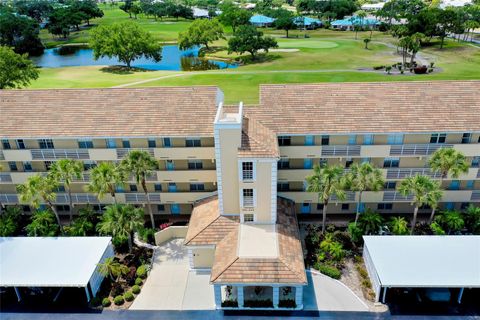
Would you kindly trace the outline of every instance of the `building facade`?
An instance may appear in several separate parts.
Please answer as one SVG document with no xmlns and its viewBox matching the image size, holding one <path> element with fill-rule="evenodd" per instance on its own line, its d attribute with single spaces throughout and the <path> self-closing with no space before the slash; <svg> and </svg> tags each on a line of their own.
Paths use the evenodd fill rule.
<svg viewBox="0 0 480 320">
<path fill-rule="evenodd" d="M 440 208 L 458 209 L 480 201 L 480 112 L 479 81 L 441 81 L 385 84 L 380 83 L 261 86 L 260 105 L 243 107 L 244 129 L 255 135 L 249 142 L 257 154 L 274 154 L 272 158 L 244 165 L 271 169 L 267 174 L 258 177 L 258 181 L 269 181 L 268 186 L 255 186 L 252 200 L 263 196 L 268 188 L 275 188 L 278 195 L 294 201 L 298 214 L 318 214 L 323 209 L 315 194 L 306 192 L 305 179 L 315 164 L 339 164 L 347 169 L 352 163 L 368 161 L 382 169 L 386 183 L 382 192 L 364 192 L 362 206 L 384 213 L 410 213 L 412 209 L 409 201 L 395 190 L 402 178 L 422 173 L 437 179 L 440 175 L 428 169 L 428 158 L 437 149 L 443 147 L 454 148 L 465 154 L 470 165 L 469 172 L 456 179 L 444 179 L 442 187 L 446 190 Z M 74 211 L 88 203 L 98 208 L 113 201 L 108 195 L 100 199 L 85 190 L 89 180 L 88 170 L 102 161 L 119 161 L 132 149 L 148 150 L 158 161 L 158 169 L 147 182 L 154 213 L 169 218 L 173 215 L 190 215 L 195 202 L 217 193 L 240 199 L 243 194 L 233 192 L 239 185 L 223 190 L 218 187 L 222 157 L 238 148 L 238 134 L 220 139 L 214 125 L 217 108 L 223 101 L 223 93 L 215 87 L 195 87 L 190 88 L 108 89 L 37 91 L 4 91 L 0 93 L 2 119 L 0 125 L 0 201 L 2 206 L 20 204 L 14 188 L 33 174 L 44 174 L 55 160 L 66 158 L 78 159 L 84 163 L 85 174 L 72 186 Z M 117 200 L 121 203 L 145 205 L 145 197 L 132 178 L 127 184 L 117 187 Z M 327 211 L 333 215 L 355 213 L 356 194 L 349 192 L 345 201 L 331 203 Z M 59 188 L 56 201 L 60 213 L 68 214 L 68 203 L 64 188 Z M 222 179 L 232 179 L 238 173 L 233 171 L 222 174 Z M 270 204 L 262 209 L 274 211 L 275 200 L 273 196 Z M 264 219 L 257 214 L 245 213 L 247 219 Z M 223 210 L 227 213 L 235 212 L 239 208 L 226 206 Z M 219 155 L 219 147 L 222 143 L 229 147 Z M 245 151 L 243 158 L 248 159 L 249 153 Z M 248 137 L 243 131 L 241 139 Z"/>
</svg>

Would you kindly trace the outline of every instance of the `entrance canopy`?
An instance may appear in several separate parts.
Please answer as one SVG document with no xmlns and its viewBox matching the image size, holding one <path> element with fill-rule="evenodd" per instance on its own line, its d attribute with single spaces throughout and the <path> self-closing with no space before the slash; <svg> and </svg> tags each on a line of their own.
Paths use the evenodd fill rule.
<svg viewBox="0 0 480 320">
<path fill-rule="evenodd" d="M 467 288 L 480 287 L 480 236 L 364 236 L 364 257 L 366 266 L 373 284 L 382 287 L 420 287 L 431 288 L 435 287 L 448 288 Z"/>
<path fill-rule="evenodd" d="M 110 243 L 111 237 L 2 237 L 0 241 L 0 287 L 87 287 L 91 279 L 95 279 L 90 284 L 94 295 L 98 286 L 97 282 L 102 280 L 98 279 L 97 264 L 102 262 L 106 258 L 113 255 L 113 249 Z"/>
</svg>

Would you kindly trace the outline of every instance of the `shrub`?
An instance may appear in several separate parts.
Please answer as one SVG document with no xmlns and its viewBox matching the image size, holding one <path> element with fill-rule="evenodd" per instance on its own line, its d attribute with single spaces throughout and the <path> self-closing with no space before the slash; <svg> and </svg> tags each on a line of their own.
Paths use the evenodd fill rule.
<svg viewBox="0 0 480 320">
<path fill-rule="evenodd" d="M 141 290 L 139 286 L 138 285 L 134 285 L 132 288 L 132 292 L 135 294 L 139 294 Z"/>
<path fill-rule="evenodd" d="M 237 308 L 238 306 L 238 301 L 236 300 L 225 300 L 227 301 L 223 301 L 221 304 L 222 307 Z"/>
<path fill-rule="evenodd" d="M 278 306 L 281 308 L 296 308 L 297 306 L 295 300 L 291 299 L 288 299 L 284 300 L 280 300 Z"/>
<path fill-rule="evenodd" d="M 323 264 L 318 263 L 315 267 L 323 274 L 335 279 L 340 279 L 341 275 L 341 271 L 336 268 L 337 267 L 330 266 Z"/>
<path fill-rule="evenodd" d="M 114 300 L 115 305 L 119 306 L 124 304 L 124 297 L 120 295 L 119 295 L 115 297 Z"/>
<path fill-rule="evenodd" d="M 147 269 L 146 265 L 142 265 L 138 267 L 136 272 L 137 276 L 138 277 L 142 279 L 145 279 L 147 276 Z"/>
<path fill-rule="evenodd" d="M 363 267 L 359 266 L 358 267 L 357 269 L 359 273 L 362 278 L 367 279 L 368 277 L 368 272 Z"/>
<path fill-rule="evenodd" d="M 130 291 L 126 292 L 124 295 L 124 299 L 129 302 L 134 300 L 135 297 L 134 296 L 132 292 Z"/>
<path fill-rule="evenodd" d="M 99 296 L 95 296 L 91 301 L 91 305 L 95 307 L 98 307 L 100 304 L 101 306 L 102 300 Z"/>
<path fill-rule="evenodd" d="M 383 65 L 379 66 L 374 66 L 373 69 L 376 70 L 381 70 L 385 69 L 385 66 Z"/>
<path fill-rule="evenodd" d="M 111 304 L 111 302 L 109 298 L 107 297 L 103 299 L 102 302 L 102 306 L 105 307 L 109 307 Z"/>
<path fill-rule="evenodd" d="M 113 283 L 112 286 L 110 293 L 111 296 L 113 297 L 121 295 L 124 293 L 124 290 L 121 284 L 117 283 Z"/>
<path fill-rule="evenodd" d="M 139 286 L 143 284 L 143 282 L 142 278 L 138 277 L 135 279 L 135 285 Z"/>
<path fill-rule="evenodd" d="M 364 279 L 363 281 L 362 279 L 362 286 L 364 286 L 364 287 L 369 289 L 371 288 L 371 284 L 369 280 L 368 279 Z"/>
</svg>

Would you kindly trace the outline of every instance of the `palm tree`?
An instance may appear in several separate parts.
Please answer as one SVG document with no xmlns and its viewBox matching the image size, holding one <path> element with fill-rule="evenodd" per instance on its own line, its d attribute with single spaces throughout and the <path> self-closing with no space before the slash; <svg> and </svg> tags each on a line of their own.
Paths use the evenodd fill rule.
<svg viewBox="0 0 480 320">
<path fill-rule="evenodd" d="M 360 217 L 359 226 L 365 235 L 375 234 L 379 234 L 379 232 L 383 224 L 383 219 L 381 215 L 380 214 L 369 209 L 367 209 L 365 213 Z"/>
<path fill-rule="evenodd" d="M 307 185 L 307 192 L 314 192 L 318 194 L 318 201 L 323 204 L 322 233 L 326 232 L 325 231 L 326 218 L 327 212 L 327 207 L 331 196 L 336 196 L 338 200 L 344 200 L 346 196 L 343 183 L 341 182 L 343 174 L 343 168 L 339 166 L 328 166 L 322 167 L 316 164 L 313 169 L 313 174 L 306 177 Z"/>
<path fill-rule="evenodd" d="M 429 165 L 432 170 L 441 174 L 441 182 L 448 177 L 449 174 L 453 178 L 457 178 L 463 173 L 468 173 L 469 165 L 464 154 L 452 148 L 440 148 L 434 152 L 429 161 Z"/>
<path fill-rule="evenodd" d="M 392 233 L 396 235 L 403 235 L 408 234 L 408 224 L 407 220 L 403 217 L 393 217 L 390 222 L 390 228 Z"/>
<path fill-rule="evenodd" d="M 355 192 L 358 192 L 358 196 L 356 212 L 355 223 L 356 224 L 358 220 L 360 213 L 360 208 L 362 201 L 362 196 L 364 191 L 372 191 L 377 192 L 383 189 L 384 181 L 383 176 L 381 170 L 375 167 L 371 164 L 367 162 L 360 164 L 355 163 L 351 166 L 349 172 L 346 177 L 346 183 L 349 189 Z"/>
<path fill-rule="evenodd" d="M 132 240 L 133 233 L 143 226 L 144 220 L 144 212 L 141 208 L 136 208 L 131 205 L 124 205 L 114 204 L 106 207 L 106 210 L 97 226 L 97 231 L 103 234 L 107 234 L 121 240 L 128 240 L 129 252 L 131 252 L 133 247 Z"/>
<path fill-rule="evenodd" d="M 442 199 L 443 195 L 443 191 L 441 190 L 440 183 L 433 181 L 432 188 L 428 193 L 427 199 L 427 203 L 432 210 L 429 220 L 429 224 L 433 221 L 436 209 L 438 208 L 439 201 Z"/>
<path fill-rule="evenodd" d="M 151 156 L 149 152 L 145 151 L 137 150 L 131 150 L 122 162 L 122 166 L 124 167 L 126 171 L 134 175 L 137 184 L 141 185 L 145 195 L 147 203 L 148 212 L 150 217 L 152 228 L 155 228 L 154 218 L 151 206 L 147 187 L 146 182 L 146 178 L 152 174 L 158 167 L 158 164 L 154 157 Z"/>
<path fill-rule="evenodd" d="M 99 267 L 98 271 L 104 276 L 109 276 L 113 283 L 120 275 L 125 275 L 129 272 L 129 268 L 125 265 L 118 262 L 114 257 L 110 257 L 105 259 L 103 263 L 99 263 L 98 266 Z"/>
<path fill-rule="evenodd" d="M 98 198 L 101 199 L 106 194 L 110 194 L 112 197 L 115 204 L 117 203 L 116 194 L 115 192 L 116 186 L 124 184 L 126 179 L 125 174 L 121 168 L 113 163 L 109 162 L 102 162 L 97 166 L 90 171 L 90 183 L 87 187 L 88 191 L 96 193 Z"/>
<path fill-rule="evenodd" d="M 77 217 L 70 225 L 67 231 L 72 236 L 87 236 L 93 232 L 95 228 L 94 229 L 94 224 L 85 217 Z"/>
<path fill-rule="evenodd" d="M 448 210 L 443 213 L 443 218 L 442 220 L 444 221 L 445 225 L 448 229 L 448 234 L 459 231 L 464 227 L 464 221 L 460 212 L 453 210 Z"/>
<path fill-rule="evenodd" d="M 410 232 L 412 235 L 416 224 L 417 216 L 419 208 L 424 205 L 428 204 L 429 198 L 429 193 L 434 187 L 434 181 L 430 177 L 421 175 L 416 175 L 412 177 L 409 177 L 402 181 L 399 187 L 399 191 L 404 197 L 411 195 L 413 196 L 412 203 L 414 206 L 414 210 L 412 223 Z"/>
<path fill-rule="evenodd" d="M 40 210 L 33 214 L 31 219 L 31 223 L 26 226 L 25 229 L 27 231 L 27 235 L 37 237 L 42 236 L 47 237 L 56 236 L 58 231 L 58 227 L 55 222 L 55 218 L 50 210 Z"/>
<path fill-rule="evenodd" d="M 5 210 L 4 214 L 0 215 L 0 237 L 6 237 L 14 235 L 14 234 L 17 230 L 19 226 L 19 216 L 20 216 L 22 212 L 20 208 L 17 206 L 13 206 L 15 207 L 7 207 Z"/>
<path fill-rule="evenodd" d="M 472 204 L 470 204 L 467 209 L 464 216 L 465 216 L 465 224 L 473 234 L 480 234 L 480 207 L 477 207 Z"/>
<path fill-rule="evenodd" d="M 79 179 L 82 177 L 83 167 L 83 163 L 77 160 L 69 159 L 61 159 L 61 160 L 54 162 L 50 170 L 50 173 L 56 180 L 58 184 L 63 182 L 68 196 L 70 220 L 71 221 L 73 217 L 73 206 L 71 194 L 71 184 L 74 179 Z"/>
<path fill-rule="evenodd" d="M 58 186 L 55 180 L 49 176 L 45 177 L 38 174 L 29 177 L 25 183 L 17 186 L 16 188 L 19 195 L 21 201 L 28 203 L 35 209 L 39 208 L 42 202 L 45 203 L 54 214 L 60 229 L 61 233 L 63 233 L 63 230 L 58 212 L 53 204 L 56 198 L 56 194 L 54 191 Z"/>
</svg>

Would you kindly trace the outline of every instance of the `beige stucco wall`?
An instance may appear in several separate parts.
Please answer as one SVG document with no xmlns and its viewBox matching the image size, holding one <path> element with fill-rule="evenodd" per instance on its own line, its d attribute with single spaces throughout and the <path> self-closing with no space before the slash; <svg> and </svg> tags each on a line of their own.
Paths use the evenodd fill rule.
<svg viewBox="0 0 480 320">
<path fill-rule="evenodd" d="M 215 249 L 213 248 L 192 248 L 194 268 L 211 268 L 213 264 L 214 260 Z"/>
<path fill-rule="evenodd" d="M 225 214 L 237 214 L 240 212 L 239 201 L 239 194 L 238 161 L 237 162 L 238 151 L 241 141 L 241 133 L 240 128 L 228 129 L 221 128 L 219 131 L 220 154 L 222 187 L 223 199 L 223 209 Z"/>
</svg>

